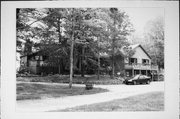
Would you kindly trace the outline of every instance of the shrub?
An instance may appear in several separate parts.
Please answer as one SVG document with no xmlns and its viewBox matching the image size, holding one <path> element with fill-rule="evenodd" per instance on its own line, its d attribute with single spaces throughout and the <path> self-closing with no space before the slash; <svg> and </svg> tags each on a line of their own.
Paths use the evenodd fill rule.
<svg viewBox="0 0 180 119">
<path fill-rule="evenodd" d="M 20 70 L 19 68 L 18 74 L 26 74 L 30 72 L 30 69 L 28 67 L 24 66 L 22 66 L 21 68 L 20 66 Z"/>
<path fill-rule="evenodd" d="M 84 89 L 89 90 L 93 89 L 93 84 L 91 83 L 87 83 L 86 86 L 87 87 Z"/>
<path fill-rule="evenodd" d="M 159 81 L 164 81 L 164 75 L 159 75 Z"/>
<path fill-rule="evenodd" d="M 122 84 L 124 79 L 120 77 L 116 77 L 115 79 L 111 79 L 109 75 L 100 75 L 100 79 L 98 80 L 96 75 L 88 75 L 87 77 L 87 75 L 84 77 L 79 76 L 81 75 L 75 75 L 73 79 L 73 83 L 76 84 L 85 84 L 89 83 L 99 85 L 111 85 Z M 17 77 L 17 80 L 20 81 L 38 82 L 45 82 L 62 83 L 69 83 L 69 75 L 62 75 L 57 74 L 50 76 L 46 76 L 40 77 L 42 76 L 32 77 L 27 77 L 29 76 L 23 77 Z"/>
</svg>

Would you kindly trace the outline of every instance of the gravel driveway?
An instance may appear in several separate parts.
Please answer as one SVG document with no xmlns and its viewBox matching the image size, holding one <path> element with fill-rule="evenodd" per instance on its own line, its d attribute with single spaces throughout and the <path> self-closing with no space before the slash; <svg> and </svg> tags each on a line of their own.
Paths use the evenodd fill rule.
<svg viewBox="0 0 180 119">
<path fill-rule="evenodd" d="M 37 100 L 29 100 L 17 101 L 16 107 L 16 111 L 19 112 L 41 112 L 54 110 L 58 110 L 73 107 L 88 104 L 98 103 L 103 102 L 110 101 L 115 99 L 119 99 L 126 98 L 130 96 L 132 96 L 145 93 L 159 91 L 164 91 L 164 82 L 153 82 L 149 84 L 151 85 L 95 85 L 95 87 L 99 87 L 102 88 L 107 89 L 110 91 L 108 92 L 95 94 L 89 95 L 84 95 L 72 96 L 61 98 L 53 98 Z M 67 85 L 65 84 L 50 84 L 53 85 Z M 83 86 L 81 85 L 77 85 L 76 83 L 76 86 Z"/>
</svg>

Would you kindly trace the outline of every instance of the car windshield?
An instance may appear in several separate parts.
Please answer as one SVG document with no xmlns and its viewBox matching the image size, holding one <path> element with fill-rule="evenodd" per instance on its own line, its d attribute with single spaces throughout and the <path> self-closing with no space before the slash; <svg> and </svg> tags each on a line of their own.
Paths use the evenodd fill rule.
<svg viewBox="0 0 180 119">
<path fill-rule="evenodd" d="M 142 79 L 145 78 L 144 75 L 142 75 L 138 78 Z"/>
<path fill-rule="evenodd" d="M 133 78 L 136 79 L 141 75 L 137 75 Z"/>
<path fill-rule="evenodd" d="M 148 76 L 144 76 L 144 78 L 148 78 Z"/>
</svg>

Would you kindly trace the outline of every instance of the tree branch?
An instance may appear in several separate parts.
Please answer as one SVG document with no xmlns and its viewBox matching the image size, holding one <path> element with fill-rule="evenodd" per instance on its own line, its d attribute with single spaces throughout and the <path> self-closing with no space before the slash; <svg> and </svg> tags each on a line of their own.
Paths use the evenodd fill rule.
<svg viewBox="0 0 180 119">
<path fill-rule="evenodd" d="M 34 21 L 31 23 L 25 26 L 15 28 L 17 29 L 15 30 L 26 28 L 28 25 L 29 27 L 36 22 L 40 21 L 41 20 L 37 20 L 35 21 Z"/>
</svg>

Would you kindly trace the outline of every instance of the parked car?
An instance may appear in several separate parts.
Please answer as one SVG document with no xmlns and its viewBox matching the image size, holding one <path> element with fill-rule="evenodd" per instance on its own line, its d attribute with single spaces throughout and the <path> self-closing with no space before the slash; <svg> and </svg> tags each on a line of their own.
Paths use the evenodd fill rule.
<svg viewBox="0 0 180 119">
<path fill-rule="evenodd" d="M 124 81 L 125 84 L 135 84 L 133 85 L 140 84 L 144 84 L 142 83 L 150 84 L 151 80 L 151 77 L 149 77 L 145 75 L 138 74 L 138 75 L 133 76 L 135 77 L 130 78 L 126 78 Z"/>
</svg>

